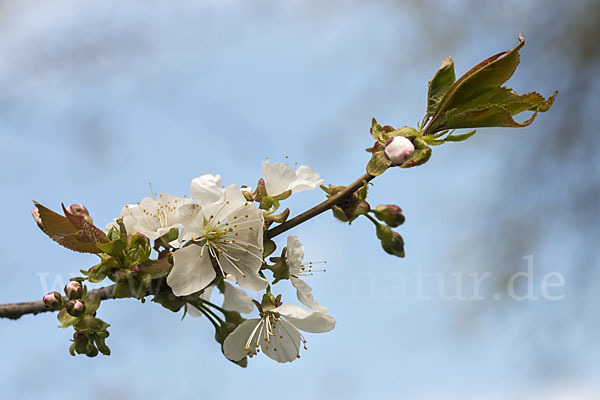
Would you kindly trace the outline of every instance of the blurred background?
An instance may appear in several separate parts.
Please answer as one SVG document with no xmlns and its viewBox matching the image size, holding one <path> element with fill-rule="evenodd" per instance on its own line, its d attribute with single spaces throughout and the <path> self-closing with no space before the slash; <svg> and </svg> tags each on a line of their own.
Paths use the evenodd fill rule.
<svg viewBox="0 0 600 400">
<path fill-rule="evenodd" d="M 0 233 L 1 268 L 0 303 L 41 299 L 48 290 L 60 290 L 69 277 L 97 262 L 95 256 L 72 253 L 53 243 L 39 231 L 31 217 L 32 199 L 57 210 L 61 202 L 85 204 L 100 227 L 119 215 L 122 206 L 149 195 L 148 180 L 158 193 L 187 194 L 191 178 L 207 173 L 222 174 L 224 184 L 256 185 L 262 159 L 310 165 L 330 184 L 348 184 L 363 173 L 368 157 L 370 119 L 375 116 L 382 124 L 415 126 L 425 112 L 427 83 L 447 55 L 453 56 L 457 76 L 488 56 L 516 46 L 519 31 L 526 39 L 519 70 L 507 84 L 520 93 L 536 90 L 546 96 L 559 89 L 555 106 L 526 129 L 482 129 L 466 142 L 435 147 L 431 161 L 411 170 L 394 169 L 374 181 L 370 204 L 395 203 L 403 208 L 408 220 L 398 230 L 406 240 L 406 259 L 398 259 L 383 253 L 369 221 L 358 220 L 348 228 L 326 213 L 289 232 L 305 243 L 307 260 L 327 260 L 327 272 L 308 279 L 317 298 L 339 322 L 332 333 L 307 336 L 309 348 L 298 361 L 283 366 L 263 356 L 252 359 L 246 370 L 223 359 L 209 322 L 172 313 L 155 304 L 124 300 L 103 302 L 98 316 L 110 323 L 111 357 L 71 357 L 67 351 L 73 331 L 57 329 L 55 315 L 26 316 L 17 321 L 0 320 L 0 385 L 3 398 L 60 399 L 77 394 L 91 399 L 210 398 L 362 399 L 367 398 L 443 399 L 600 399 L 599 282 L 600 187 L 598 90 L 600 1 L 322 1 L 146 1 L 4 0 L 0 4 L 0 200 L 4 223 Z M 286 203 L 294 215 L 323 199 L 322 192 L 303 192 Z M 541 291 L 546 275 L 565 284 Z M 517 300 L 506 291 L 513 276 L 516 294 L 530 299 Z M 478 294 L 473 280 L 482 279 Z"/>
</svg>

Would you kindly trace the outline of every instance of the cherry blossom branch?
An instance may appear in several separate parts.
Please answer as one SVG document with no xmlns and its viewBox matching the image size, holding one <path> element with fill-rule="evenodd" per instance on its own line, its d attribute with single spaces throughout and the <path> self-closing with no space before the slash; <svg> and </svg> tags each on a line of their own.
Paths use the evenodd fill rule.
<svg viewBox="0 0 600 400">
<path fill-rule="evenodd" d="M 371 181 L 375 176 L 366 173 L 340 192 L 297 216 L 267 231 L 265 237 L 269 239 L 273 238 L 322 213 L 328 210 L 333 206 L 338 204 L 357 190 L 367 182 Z M 17 319 L 26 314 L 35 314 L 51 311 L 45 307 L 43 301 L 34 301 L 0 305 L 0 318 Z M 99 294 L 101 300 L 114 299 L 114 289 L 116 285 L 102 287 L 89 292 Z M 160 282 L 153 282 L 154 287 L 160 286 Z M 160 289 L 157 287 L 155 293 Z M 162 278 L 158 280 L 165 281 Z"/>
<path fill-rule="evenodd" d="M 365 174 L 359 178 L 340 192 L 312 208 L 278 226 L 268 230 L 266 233 L 266 238 L 270 239 L 328 210 L 333 206 L 338 204 L 361 187 L 365 183 L 376 177 L 365 172 Z"/>
<path fill-rule="evenodd" d="M 45 307 L 43 301 L 34 301 L 30 302 L 25 302 L 0 305 L 0 318 L 17 319 L 26 314 L 36 314 L 51 311 Z M 92 290 L 87 294 L 98 294 L 101 300 L 114 299 L 114 289 L 117 284 L 115 284 L 104 287 Z"/>
</svg>

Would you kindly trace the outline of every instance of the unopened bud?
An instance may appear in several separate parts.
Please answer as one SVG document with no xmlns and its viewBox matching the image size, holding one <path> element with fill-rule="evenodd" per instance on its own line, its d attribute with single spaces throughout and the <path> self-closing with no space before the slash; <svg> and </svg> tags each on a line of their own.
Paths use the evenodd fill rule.
<svg viewBox="0 0 600 400">
<path fill-rule="evenodd" d="M 56 311 L 62 308 L 64 304 L 64 301 L 60 293 L 54 291 L 47 294 L 43 297 L 43 301 L 46 308 L 53 311 Z"/>
<path fill-rule="evenodd" d="M 343 209 L 344 212 L 349 221 L 353 221 L 355 219 L 360 215 L 367 214 L 370 210 L 370 206 L 368 202 L 364 200 L 360 200 L 352 199 L 354 200 L 351 205 Z"/>
<path fill-rule="evenodd" d="M 69 208 L 69 210 L 72 214 L 77 215 L 89 215 L 89 213 L 87 209 L 84 205 L 76 204 L 72 204 Z"/>
<path fill-rule="evenodd" d="M 403 136 L 399 135 L 390 138 L 386 143 L 384 153 L 386 157 L 393 163 L 397 165 L 403 164 L 403 163 L 411 158 L 414 152 L 415 148 L 413 144 L 410 140 Z"/>
<path fill-rule="evenodd" d="M 383 242 L 381 243 L 384 250 L 389 254 L 394 255 L 398 257 L 405 257 L 404 242 L 402 236 L 398 233 L 394 231 L 393 234 L 393 239 L 389 242 Z"/>
<path fill-rule="evenodd" d="M 89 214 L 88 210 L 87 209 L 84 205 L 78 204 L 72 204 L 68 209 L 71 214 L 81 216 L 89 223 L 93 223 L 93 221 Z"/>
<path fill-rule="evenodd" d="M 86 307 L 83 301 L 79 299 L 75 299 L 73 300 L 69 300 L 66 304 L 65 306 L 66 310 L 71 316 L 78 317 L 84 314 L 86 309 Z"/>
<path fill-rule="evenodd" d="M 77 281 L 71 281 L 65 286 L 64 291 L 67 297 L 72 300 L 73 299 L 79 299 L 81 298 L 83 293 L 83 289 L 81 283 Z"/>
<path fill-rule="evenodd" d="M 378 224 L 376 230 L 377 228 L 377 237 L 380 239 L 382 247 L 388 254 L 394 255 L 398 257 L 405 257 L 404 245 L 404 241 L 401 235 L 391 229 L 389 226 Z"/>
<path fill-rule="evenodd" d="M 339 193 L 345 189 L 346 188 L 345 186 L 337 185 L 332 185 L 330 184 L 326 191 L 328 195 L 328 197 L 331 197 Z"/>
<path fill-rule="evenodd" d="M 396 227 L 404 223 L 405 217 L 403 213 L 401 208 L 396 205 L 391 204 L 389 205 L 378 205 L 374 211 L 374 213 L 377 219 L 384 222 L 391 227 Z"/>
</svg>

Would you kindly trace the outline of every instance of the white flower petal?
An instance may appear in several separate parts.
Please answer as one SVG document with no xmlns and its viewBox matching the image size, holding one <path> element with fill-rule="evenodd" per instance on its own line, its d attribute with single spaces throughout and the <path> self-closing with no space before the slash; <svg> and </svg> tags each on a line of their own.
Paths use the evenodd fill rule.
<svg viewBox="0 0 600 400">
<path fill-rule="evenodd" d="M 225 273 L 230 274 L 237 284 L 243 288 L 253 290 L 262 290 L 266 288 L 268 284 L 267 280 L 259 275 L 259 272 L 263 262 L 257 257 L 261 256 L 255 251 L 251 250 L 240 250 L 236 248 L 232 248 L 231 245 L 224 245 L 222 247 L 229 251 L 227 256 L 219 254 L 219 262 Z"/>
<path fill-rule="evenodd" d="M 122 218 L 123 216 L 126 226 L 132 224 L 126 220 L 130 217 L 134 219 L 132 230 L 142 233 L 150 239 L 155 240 L 166 233 L 171 229 L 181 227 L 179 215 L 178 211 L 179 207 L 185 204 L 186 200 L 175 196 L 171 196 L 167 194 L 161 194 L 157 200 L 147 197 L 143 199 L 138 205 L 132 206 L 128 206 L 122 212 Z"/>
<path fill-rule="evenodd" d="M 167 283 L 172 289 L 173 293 L 177 296 L 185 296 L 196 292 L 204 288 L 216 277 L 216 273 L 212 265 L 207 249 L 202 252 L 202 246 L 192 245 L 180 249 L 174 252 L 173 256 L 174 266 L 167 278 Z"/>
<path fill-rule="evenodd" d="M 326 307 L 322 306 L 316 302 L 312 294 L 312 289 L 307 283 L 300 279 L 292 276 L 290 280 L 292 284 L 297 290 L 297 298 L 301 303 L 318 312 L 327 313 L 328 309 Z"/>
<path fill-rule="evenodd" d="M 304 255 L 304 247 L 298 239 L 297 236 L 291 235 L 287 239 L 287 249 L 286 253 L 287 263 L 290 269 L 290 274 L 295 274 L 301 272 L 302 262 Z"/>
<path fill-rule="evenodd" d="M 249 354 L 255 352 L 254 341 L 248 350 L 246 350 L 246 345 L 250 336 L 255 330 L 256 326 L 262 321 L 259 319 L 250 319 L 243 322 L 231 333 L 227 336 L 223 344 L 223 352 L 228 359 L 235 361 L 239 361 Z"/>
<path fill-rule="evenodd" d="M 286 164 L 278 163 L 271 164 L 267 161 L 262 161 L 262 169 L 265 180 L 266 189 L 270 196 L 276 196 L 288 190 L 292 182 L 296 181 L 296 175 L 294 171 L 288 168 Z"/>
<path fill-rule="evenodd" d="M 252 300 L 252 298 L 247 295 L 245 291 L 234 286 L 224 281 L 224 301 L 222 307 L 227 310 L 236 311 L 240 313 L 249 313 L 253 311 L 254 307 Z"/>
<path fill-rule="evenodd" d="M 319 333 L 326 332 L 334 329 L 336 321 L 333 317 L 328 314 L 316 311 L 310 311 L 298 306 L 286 304 L 284 304 L 272 310 L 272 311 L 280 314 L 299 329 L 306 332 Z"/>
<path fill-rule="evenodd" d="M 301 165 L 295 171 L 297 179 L 294 183 L 292 190 L 293 193 L 297 193 L 306 190 L 312 190 L 316 188 L 323 183 L 323 179 L 321 179 L 318 173 L 311 168 L 307 166 Z"/>
<path fill-rule="evenodd" d="M 298 358 L 300 345 L 303 345 L 302 340 L 302 335 L 295 326 L 281 319 L 275 323 L 273 329 L 274 335 L 269 337 L 269 342 L 265 341 L 261 338 L 261 348 L 266 355 L 275 360 L 281 363 L 294 361 Z"/>
<path fill-rule="evenodd" d="M 190 185 L 193 198 L 200 204 L 205 204 L 222 202 L 224 198 L 224 189 L 221 185 L 221 175 L 214 175 L 206 174 L 193 179 Z"/>
<path fill-rule="evenodd" d="M 318 174 L 311 168 L 303 165 L 293 170 L 289 168 L 286 164 L 280 163 L 271 164 L 267 161 L 263 161 L 262 167 L 266 188 L 270 196 L 276 196 L 290 189 L 293 193 L 297 193 L 306 190 L 316 189 L 323 181 Z"/>
</svg>

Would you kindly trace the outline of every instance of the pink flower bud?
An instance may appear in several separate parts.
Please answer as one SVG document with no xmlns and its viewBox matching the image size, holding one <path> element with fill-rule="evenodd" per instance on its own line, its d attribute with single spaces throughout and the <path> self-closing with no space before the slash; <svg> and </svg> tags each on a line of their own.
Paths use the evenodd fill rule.
<svg viewBox="0 0 600 400">
<path fill-rule="evenodd" d="M 86 307 L 83 301 L 79 299 L 74 299 L 76 300 L 69 300 L 66 304 L 65 306 L 66 310 L 71 316 L 78 317 L 84 314 L 85 313 Z"/>
<path fill-rule="evenodd" d="M 93 223 L 93 219 L 89 216 L 89 213 L 87 209 L 84 205 L 76 204 L 72 204 L 68 209 L 71 214 L 79 216 L 82 216 L 85 220 L 86 221 L 91 224 Z"/>
<path fill-rule="evenodd" d="M 43 297 L 43 301 L 45 306 L 47 309 L 55 311 L 63 307 L 64 302 L 62 297 L 59 292 L 54 291 L 47 294 Z"/>
<path fill-rule="evenodd" d="M 401 136 L 395 136 L 389 139 L 386 143 L 384 153 L 386 157 L 395 164 L 398 165 L 403 163 L 411 158 L 413 154 L 415 149 L 413 144 L 410 140 L 405 137 L 400 135 Z"/>
<path fill-rule="evenodd" d="M 71 204 L 73 205 L 69 206 L 69 210 L 72 214 L 77 215 L 85 216 L 89 216 L 89 213 L 87 209 L 84 205 L 76 204 Z"/>
<path fill-rule="evenodd" d="M 64 291 L 67 297 L 72 300 L 73 299 L 77 299 L 81 298 L 83 293 L 83 289 L 81 283 L 77 281 L 71 281 L 65 286 Z"/>
<path fill-rule="evenodd" d="M 390 204 L 388 205 L 380 205 L 375 208 L 374 213 L 377 219 L 386 223 L 391 227 L 396 227 L 404 223 L 405 217 L 400 207 L 396 205 Z"/>
</svg>

